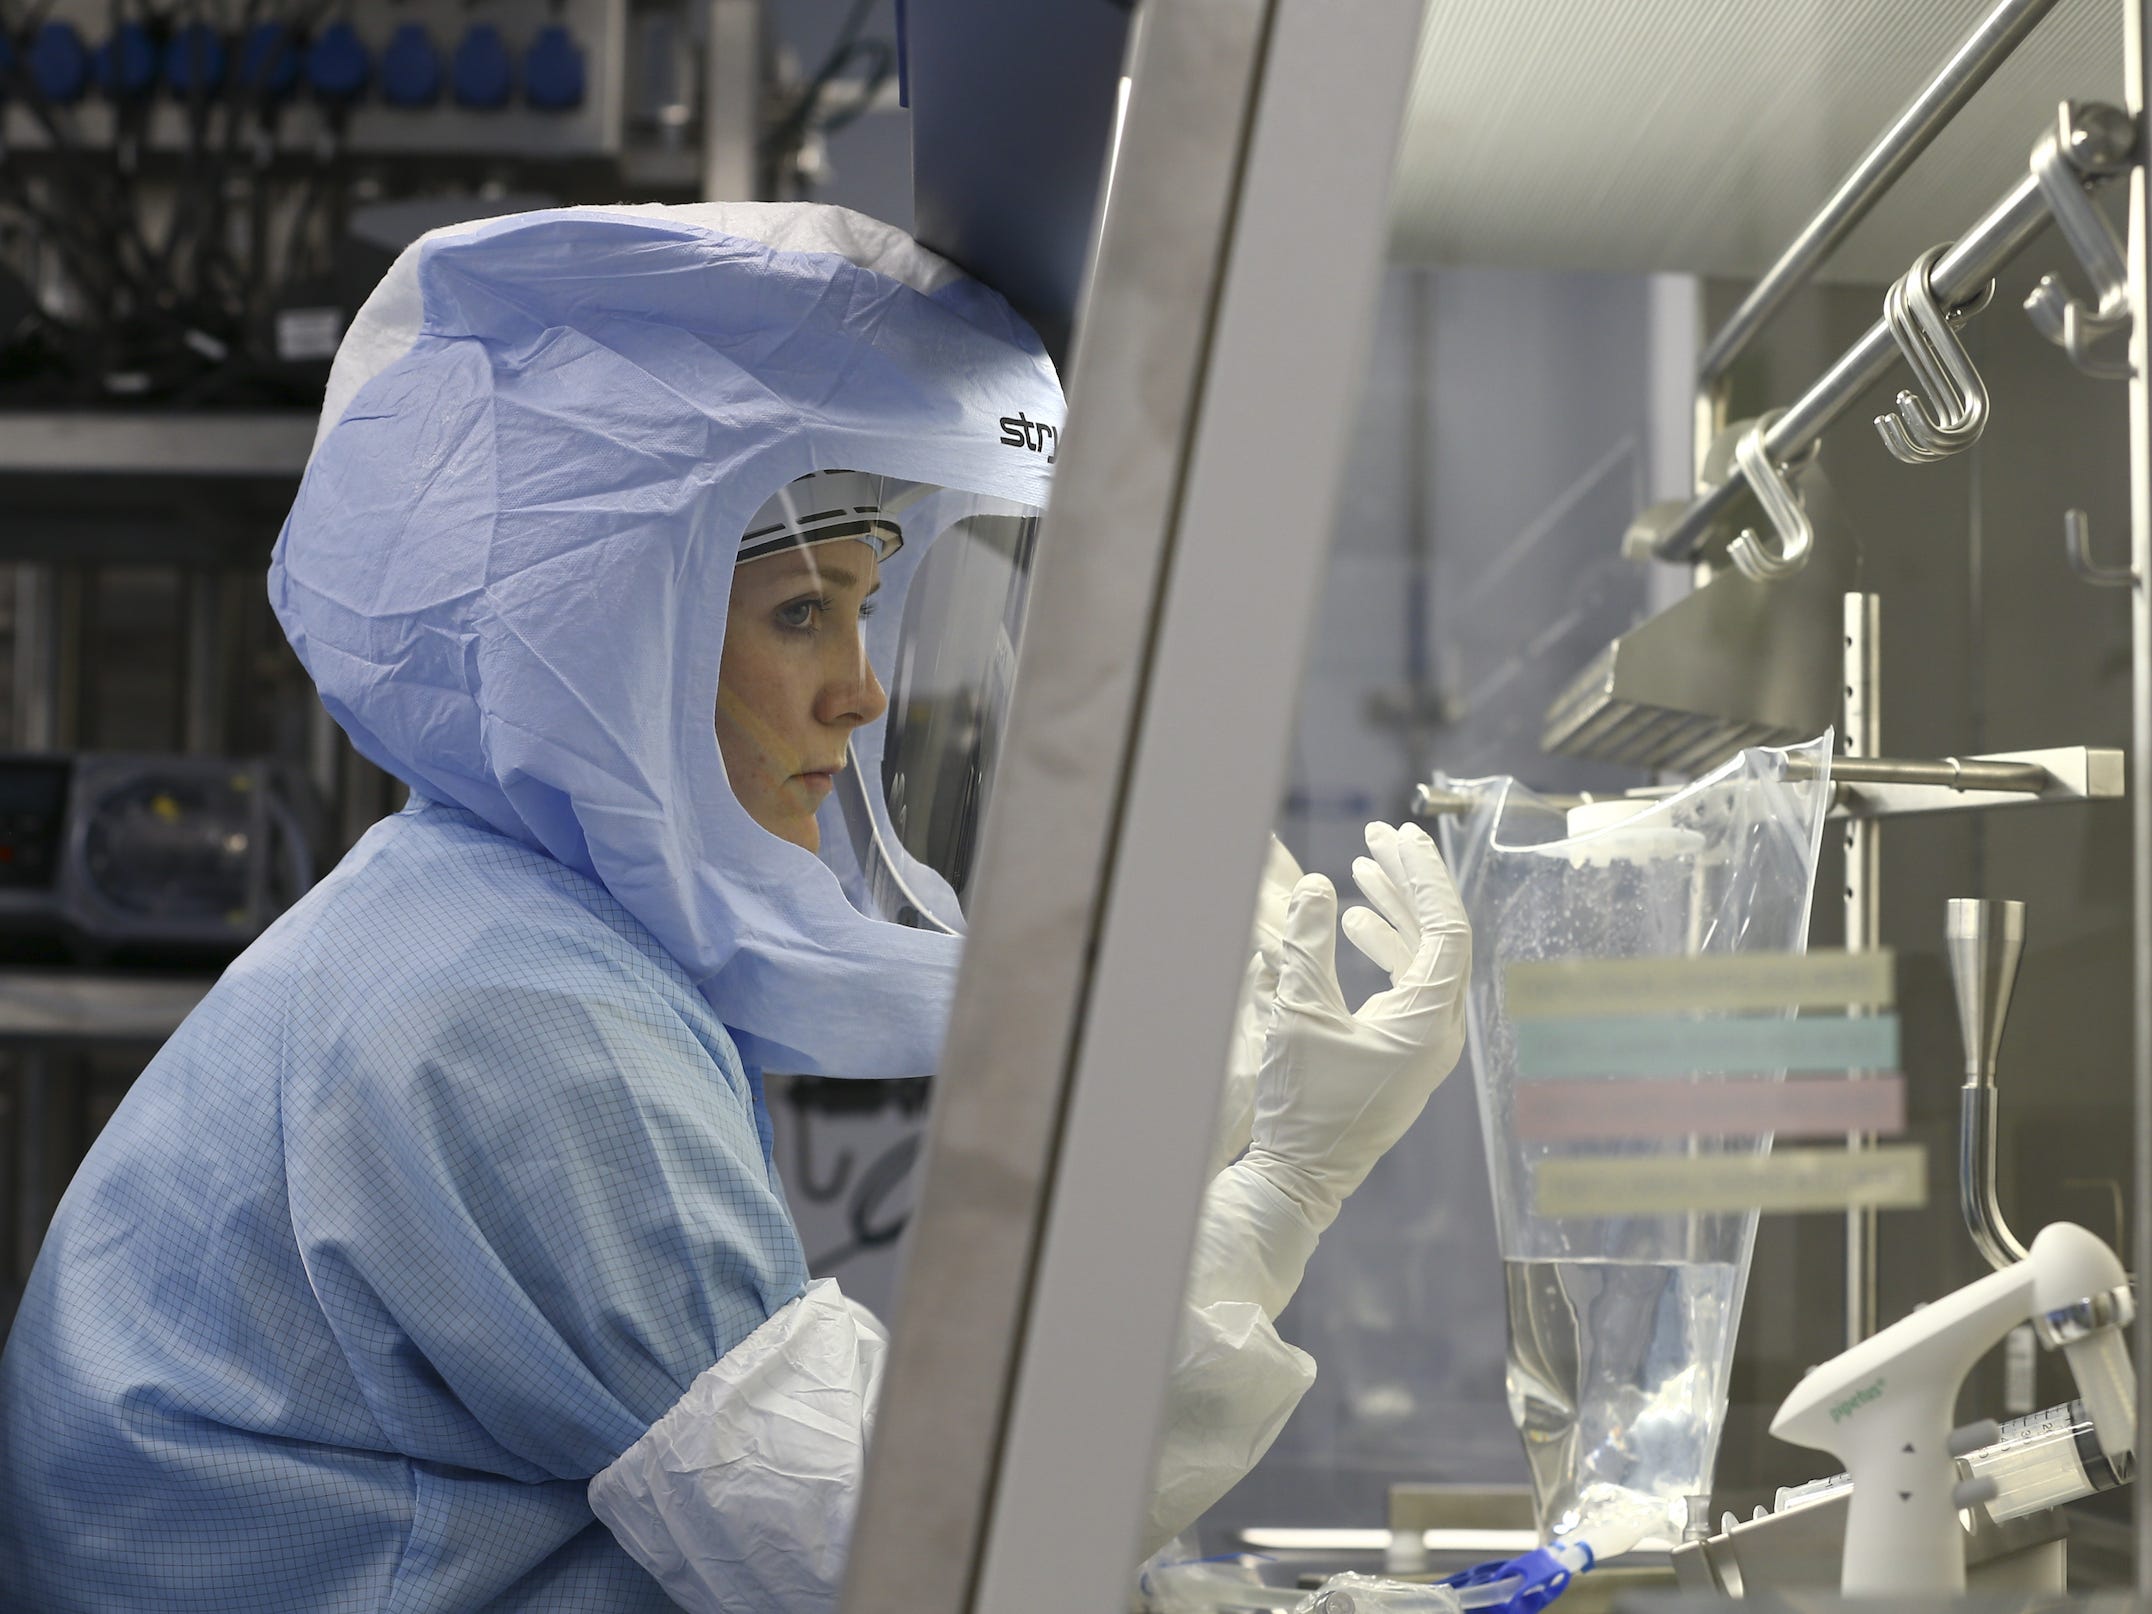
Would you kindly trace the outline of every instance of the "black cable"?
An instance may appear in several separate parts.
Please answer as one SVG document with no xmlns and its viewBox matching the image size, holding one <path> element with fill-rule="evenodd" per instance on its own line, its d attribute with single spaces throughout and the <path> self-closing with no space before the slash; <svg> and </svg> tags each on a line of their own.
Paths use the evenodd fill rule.
<svg viewBox="0 0 2152 1614">
<path fill-rule="evenodd" d="M 814 115 L 823 91 L 835 80 L 852 58 L 868 20 L 879 0 L 854 0 L 823 61 L 789 109 L 774 124 L 758 145 L 758 153 L 770 176 L 778 176 L 794 165 L 809 136 L 815 131 Z"/>
<path fill-rule="evenodd" d="M 820 120 L 811 127 L 826 135 L 835 133 L 847 127 L 869 111 L 883 88 L 896 73 L 897 53 L 892 43 L 881 40 L 862 40 L 854 46 L 853 56 L 872 56 L 876 62 L 861 79 L 858 91 L 849 108 Z"/>
<path fill-rule="evenodd" d="M 110 304 L 114 269 L 92 216 L 101 195 L 94 171 L 83 171 L 88 157 L 74 136 L 71 119 L 63 120 L 30 76 L 26 60 L 18 55 L 9 85 L 44 133 L 73 206 L 58 214 L 38 202 L 26 176 L 11 188 L 17 209 L 33 219 L 70 263 L 70 271 L 86 300 Z M 0 174 L 12 182 L 17 178 L 0 159 Z"/>
</svg>

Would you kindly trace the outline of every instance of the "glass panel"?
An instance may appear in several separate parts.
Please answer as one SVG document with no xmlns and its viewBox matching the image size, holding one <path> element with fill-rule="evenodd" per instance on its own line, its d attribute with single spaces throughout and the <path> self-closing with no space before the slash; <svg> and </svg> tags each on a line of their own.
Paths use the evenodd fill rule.
<svg viewBox="0 0 2152 1614">
<path fill-rule="evenodd" d="M 1885 291 L 1935 242 L 1968 240 L 2016 186 L 2060 96 L 2120 98 L 2120 59 L 2111 19 L 2049 18 L 1701 396 L 1703 350 L 1871 143 L 1994 7 L 1971 1 L 1902 14 L 1824 3 L 1759 14 L 1695 4 L 1650 15 L 1576 4 L 1526 37 L 1492 4 L 1432 7 L 1396 180 L 1395 234 L 1307 662 L 1277 836 L 1350 902 L 1367 822 L 1442 824 L 1485 963 L 1504 952 L 1486 870 L 1466 870 L 1473 781 L 1513 781 L 1552 814 L 1540 840 L 1570 845 L 1569 808 L 1689 785 L 1753 746 L 1931 761 L 2052 746 L 2122 747 L 2130 730 L 2128 618 L 2120 595 L 2089 591 L 2064 561 L 2060 511 L 2081 504 L 2118 558 L 2128 522 L 2123 395 L 2086 384 L 2020 309 L 2043 275 L 2075 272 L 2061 237 L 2041 234 L 1961 331 L 1991 400 L 1985 435 L 1917 465 L 1891 457 L 1874 423 L 1905 386 L 1941 386 L 1942 363 L 1917 376 L 1892 346 L 1872 383 L 1829 402 L 1817 444 L 1780 467 L 1815 536 L 1798 574 L 1759 582 L 1728 564 L 1742 528 L 1782 541 L 1747 497 L 1706 526 L 1701 568 L 1649 557 L 1707 484 L 1729 478 L 1745 423 L 1799 401 L 1885 321 Z M 1511 1028 L 1484 972 L 1466 1060 L 1328 1227 L 1278 1328 L 1321 1372 L 1254 1470 L 1200 1521 L 1201 1551 L 1293 1540 L 1292 1570 L 1371 1568 L 1392 1519 L 1481 1534 L 1391 1542 L 1413 1565 L 1505 1556 L 1498 1525 L 1575 1523 L 1588 1324 L 1624 1312 L 1701 1391 L 1692 1445 L 1652 1486 L 1662 1544 L 1829 1472 L 1834 1460 L 1766 1433 L 1799 1376 L 1848 1344 L 1849 1197 L 1895 1195 L 1868 1278 L 1883 1325 L 1987 1272 L 1958 1208 L 1959 1107 L 1948 1091 L 1967 1057 L 1942 920 L 1951 896 L 2021 896 L 2034 915 L 1998 1082 L 1999 1197 L 2019 1237 L 2064 1218 L 2118 1240 L 2130 1161 L 2128 823 L 2118 803 L 2065 808 L 1998 796 L 1860 833 L 1822 813 L 1889 803 L 1822 784 L 1821 757 L 1757 823 L 1801 832 L 1771 919 L 1716 942 L 1611 935 L 1612 888 L 1554 892 L 1532 958 L 1887 948 L 1840 996 L 1791 983 L 1769 1008 L 1729 977 L 1551 1013 L 1669 1017 L 1624 1066 L 1656 1120 L 1598 1132 L 1635 1154 L 1672 1147 L 1695 1182 L 1742 1170 L 1767 1213 L 1639 1215 L 1632 1224 L 1739 1224 L 1708 1282 L 1689 1251 L 1584 1296 L 1574 1274 L 1517 1272 L 1531 1160 L 1506 1181 L 1516 1137 L 1481 1113 Z M 1778 1081 L 1756 1115 L 1787 1127 L 1766 1163 L 1753 1126 L 1714 1163 L 1712 1135 L 1673 1127 L 1683 1091 L 1721 1125 L 1747 1068 L 1832 1070 L 1808 1085 Z M 1974 1369 L 1962 1404 L 2003 1418 L 2069 1402 L 2073 1380 L 2051 1354 L 2011 1372 L 1999 1352 Z M 1534 1028 L 1578 1056 L 1544 1085 L 1614 1076 L 1607 1028 L 1569 1017 Z M 1848 683 L 1847 596 L 1880 597 L 1879 670 Z M 1348 944 L 1337 961 L 1348 1006 L 1391 984 Z M 1861 1117 L 1886 1146 L 1855 1162 L 1816 1117 Z M 2077 1506 L 2094 1536 L 2126 1549 L 2123 1505 L 2110 1496 Z M 1583 1136 L 1547 1103 L 1534 1144 L 1559 1153 Z M 1881 705 L 1881 735 L 1846 726 Z M 1844 1068 L 1906 1074 L 1863 1084 Z M 1730 1051 L 1753 1034 L 1777 1052 Z"/>
</svg>

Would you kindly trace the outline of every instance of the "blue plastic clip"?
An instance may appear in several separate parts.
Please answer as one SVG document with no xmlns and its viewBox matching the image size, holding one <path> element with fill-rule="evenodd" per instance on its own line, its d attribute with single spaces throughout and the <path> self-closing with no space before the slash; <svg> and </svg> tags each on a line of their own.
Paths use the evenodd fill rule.
<svg viewBox="0 0 2152 1614">
<path fill-rule="evenodd" d="M 371 54 L 353 26 L 347 21 L 333 22 L 314 38 L 305 55 L 305 75 L 317 98 L 334 105 L 357 101 L 366 88 L 372 74 Z"/>
<path fill-rule="evenodd" d="M 141 100 L 153 91 L 161 65 L 157 45 L 149 29 L 139 22 L 120 23 L 109 38 L 92 55 L 92 75 L 100 91 L 108 100 L 116 102 Z"/>
<path fill-rule="evenodd" d="M 452 95 L 458 105 L 478 110 L 494 110 L 506 106 L 514 89 L 513 59 L 499 30 L 489 23 L 471 24 L 454 51 L 451 66 Z"/>
<path fill-rule="evenodd" d="M 90 81 L 90 54 L 79 32 L 66 21 L 47 21 L 32 35 L 26 55 L 32 83 L 46 101 L 60 106 L 80 101 Z"/>
<path fill-rule="evenodd" d="M 265 101 L 280 101 L 288 97 L 297 86 L 302 66 L 302 53 L 297 35 L 283 23 L 261 22 L 251 28 L 243 38 L 240 54 L 239 82 Z"/>
<path fill-rule="evenodd" d="M 210 24 L 197 22 L 181 28 L 167 42 L 164 59 L 165 83 L 174 96 L 184 100 L 215 95 L 221 88 L 226 74 L 228 53 L 224 37 Z"/>
<path fill-rule="evenodd" d="M 1512 1560 L 1487 1562 L 1449 1577 L 1444 1583 L 1459 1588 L 1485 1585 L 1512 1578 L 1518 1579 L 1518 1588 L 1505 1603 L 1490 1606 L 1500 1614 L 1535 1614 L 1549 1605 L 1567 1589 L 1575 1573 L 1553 1548 L 1543 1547 Z M 1592 1560 L 1589 1548 L 1579 1543 L 1572 1550 L 1581 1550 L 1585 1556 L 1584 1568 L 1591 1568 Z"/>
<path fill-rule="evenodd" d="M 567 28 L 556 23 L 541 28 L 525 54 L 524 80 L 526 101 L 536 109 L 565 112 L 579 106 L 585 97 L 585 67 L 583 54 Z"/>
<path fill-rule="evenodd" d="M 441 86 L 442 66 L 440 54 L 423 24 L 407 22 L 396 27 L 380 60 L 381 98 L 390 105 L 403 108 L 429 107 L 438 100 Z"/>
</svg>

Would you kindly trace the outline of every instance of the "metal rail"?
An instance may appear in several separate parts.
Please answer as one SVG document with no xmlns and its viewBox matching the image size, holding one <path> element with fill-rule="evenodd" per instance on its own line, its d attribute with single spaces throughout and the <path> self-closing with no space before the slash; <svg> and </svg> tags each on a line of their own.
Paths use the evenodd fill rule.
<svg viewBox="0 0 2152 1614">
<path fill-rule="evenodd" d="M 2136 316 L 2128 344 L 2133 373 L 2129 383 L 2131 548 L 2132 694 L 2131 796 L 2133 945 L 2132 970 L 2134 1173 L 2131 1231 L 2125 1262 L 2140 1275 L 2147 1272 L 2152 1243 L 2152 585 L 2152 414 L 2152 197 L 2142 165 L 2131 172 L 2126 284 Z M 2123 6 L 2126 99 L 2131 118 L 2142 126 L 2152 85 L 2152 0 L 2130 0 Z M 2136 1449 L 2141 1461 L 2152 1454 L 2152 1395 L 2143 1392 L 2152 1379 L 2152 1326 L 2139 1324 L 2133 1339 L 2133 1362 L 2139 1387 Z M 2135 1588 L 2140 1601 L 2152 1596 L 2152 1484 L 2138 1484 L 2131 1500 L 2136 1543 Z"/>
<path fill-rule="evenodd" d="M 1937 760 L 1920 760 L 1846 756 L 1831 758 L 1827 769 L 1831 781 L 1841 784 L 1918 785 L 1943 787 L 1951 790 L 2038 794 L 2048 789 L 2053 777 L 2047 768 L 2036 762 L 1946 758 Z M 1813 777 L 1823 770 L 1796 756 L 1788 758 L 1788 778 Z"/>
<path fill-rule="evenodd" d="M 1946 308 L 1967 302 L 2053 221 L 2037 180 L 2029 173 L 1935 264 L 1931 278 L 1936 295 Z M 1880 319 L 1797 402 L 1785 409 L 1763 440 L 1771 460 L 1785 465 L 1799 459 L 1860 396 L 1902 359 L 1889 326 Z M 1672 524 L 1650 536 L 1650 554 L 1663 561 L 1685 563 L 1696 559 L 1714 531 L 1723 527 L 1748 492 L 1744 476 L 1738 470 L 1690 503 Z M 2134 141 L 2134 126 L 2114 108 L 2094 103 L 2079 109 L 2070 157 L 2090 185 L 2108 179 L 2126 167 Z"/>
<path fill-rule="evenodd" d="M 1816 268 L 1827 259 L 1974 94 L 2053 9 L 2058 0 L 2003 0 L 1961 45 L 1927 86 L 1899 113 L 1713 337 L 1699 360 L 1699 384 L 1707 387 L 1725 374 L 1748 344 Z"/>
<path fill-rule="evenodd" d="M 1953 792 L 2035 796 L 2049 793 L 2058 783 L 2058 775 L 2043 761 L 2024 757 L 1911 759 L 1837 756 L 1829 759 L 1827 774 L 1833 784 L 1937 788 Z M 1468 812 L 1484 798 L 1477 792 L 1422 783 L 1416 791 L 1413 810 L 1417 816 L 1429 817 Z M 1600 795 L 1548 795 L 1537 798 L 1550 807 L 1564 808 L 1612 800 L 1656 800 L 1675 793 L 1675 787 L 1660 786 Z M 1788 779 L 1812 779 L 1825 770 L 1797 754 L 1787 757 Z M 2116 793 L 2102 787 L 2068 792 L 2071 799 Z M 2114 758 L 2115 753 L 2097 753 L 2103 765 Z M 2047 755 L 2068 759 L 2072 753 L 2059 751 Z"/>
</svg>

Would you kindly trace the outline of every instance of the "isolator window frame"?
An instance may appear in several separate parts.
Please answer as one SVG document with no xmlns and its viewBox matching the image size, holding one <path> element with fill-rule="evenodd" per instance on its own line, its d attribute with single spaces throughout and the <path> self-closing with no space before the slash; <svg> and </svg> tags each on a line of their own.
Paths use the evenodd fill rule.
<svg viewBox="0 0 2152 1614">
<path fill-rule="evenodd" d="M 1126 113 L 1077 332 L 1069 420 L 980 870 L 905 1282 L 842 1605 L 847 1614 L 1015 1608 L 1088 1614 L 1126 1604 L 1258 874 L 1274 817 L 1387 244 L 1390 189 L 1424 11 L 1417 0 L 1148 0 L 1131 32 Z"/>
</svg>

